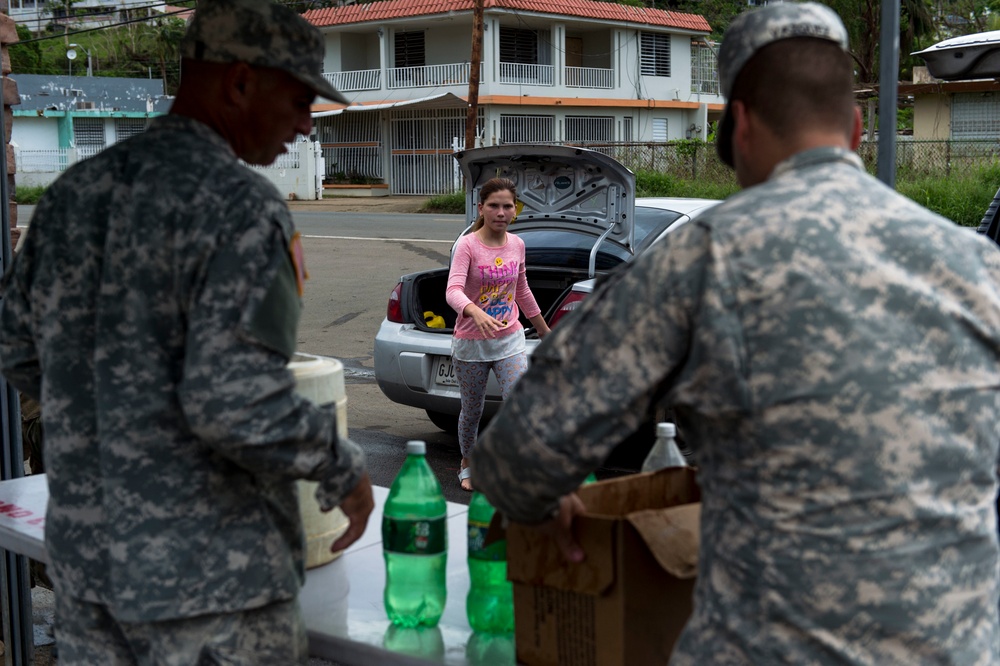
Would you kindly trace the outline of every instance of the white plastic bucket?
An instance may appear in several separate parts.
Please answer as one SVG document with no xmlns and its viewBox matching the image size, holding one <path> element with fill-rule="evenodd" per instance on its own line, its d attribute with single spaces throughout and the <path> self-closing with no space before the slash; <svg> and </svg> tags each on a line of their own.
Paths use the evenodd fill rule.
<svg viewBox="0 0 1000 666">
<path fill-rule="evenodd" d="M 338 436 L 346 438 L 348 431 L 343 366 L 339 359 L 296 353 L 288 366 L 295 376 L 297 392 L 317 405 L 336 405 L 337 425 Z M 298 483 L 299 504 L 306 536 L 306 567 L 311 568 L 330 562 L 341 554 L 330 552 L 331 544 L 348 529 L 348 520 L 339 507 L 325 513 L 321 511 L 315 497 L 318 483 L 301 479 Z"/>
</svg>

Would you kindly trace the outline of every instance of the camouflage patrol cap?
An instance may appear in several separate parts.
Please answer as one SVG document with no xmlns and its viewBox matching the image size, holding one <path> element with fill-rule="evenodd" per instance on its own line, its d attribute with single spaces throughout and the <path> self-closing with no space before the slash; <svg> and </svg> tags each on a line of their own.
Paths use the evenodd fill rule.
<svg viewBox="0 0 1000 666">
<path fill-rule="evenodd" d="M 319 96 L 344 104 L 348 102 L 322 75 L 325 46 L 321 33 L 296 12 L 271 0 L 200 0 L 181 44 L 181 55 L 188 59 L 219 63 L 240 62 L 283 70 L 312 89 Z"/>
<path fill-rule="evenodd" d="M 770 4 L 762 8 L 741 14 L 733 21 L 725 32 L 718 56 L 721 91 L 726 100 L 726 104 L 717 134 L 716 145 L 720 160 L 733 167 L 732 144 L 733 123 L 730 111 L 730 98 L 735 81 L 746 64 L 760 49 L 774 42 L 789 38 L 802 37 L 811 37 L 833 41 L 846 51 L 848 47 L 847 31 L 838 15 L 828 7 L 815 2 Z"/>
</svg>

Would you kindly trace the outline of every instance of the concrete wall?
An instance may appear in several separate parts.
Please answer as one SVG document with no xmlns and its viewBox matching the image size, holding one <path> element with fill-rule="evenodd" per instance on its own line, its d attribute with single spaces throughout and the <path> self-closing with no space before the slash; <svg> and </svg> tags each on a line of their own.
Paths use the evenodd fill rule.
<svg viewBox="0 0 1000 666">
<path fill-rule="evenodd" d="M 917 95 L 914 99 L 914 117 L 913 140 L 948 140 L 950 136 L 952 95 Z"/>
<path fill-rule="evenodd" d="M 18 116 L 13 124 L 12 141 L 20 148 L 24 149 L 29 147 L 35 150 L 55 150 L 59 148 L 59 137 L 57 120 L 52 118 Z"/>
<path fill-rule="evenodd" d="M 253 167 L 272 182 L 284 198 L 300 200 L 316 200 L 322 198 L 322 176 L 325 172 L 322 164 L 317 161 L 321 159 L 322 153 L 319 143 L 300 142 L 291 145 L 294 152 L 283 155 L 270 167 Z M 44 171 L 23 171 L 18 174 L 18 183 L 25 186 L 48 186 L 62 174 L 58 169 Z M 71 165 L 78 160 L 77 151 L 73 149 L 66 149 L 66 165 Z M 16 163 L 16 154 L 11 152 L 11 165 Z"/>
</svg>

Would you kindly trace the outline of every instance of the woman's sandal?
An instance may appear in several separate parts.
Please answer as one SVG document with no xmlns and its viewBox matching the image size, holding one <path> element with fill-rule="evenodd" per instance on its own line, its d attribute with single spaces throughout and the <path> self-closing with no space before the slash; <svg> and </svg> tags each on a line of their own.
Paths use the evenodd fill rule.
<svg viewBox="0 0 1000 666">
<path fill-rule="evenodd" d="M 461 468 L 458 474 L 458 478 L 460 483 L 460 487 L 464 490 L 468 492 L 472 492 L 473 488 L 471 487 L 471 468 L 465 467 L 466 468 Z M 470 483 L 467 489 L 462 482 L 466 480 L 470 480 Z"/>
</svg>

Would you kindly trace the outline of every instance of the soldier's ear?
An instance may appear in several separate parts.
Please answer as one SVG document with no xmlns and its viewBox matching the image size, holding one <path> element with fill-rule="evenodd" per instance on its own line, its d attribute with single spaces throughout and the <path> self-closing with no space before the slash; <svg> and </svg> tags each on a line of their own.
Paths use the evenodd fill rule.
<svg viewBox="0 0 1000 666">
<path fill-rule="evenodd" d="M 853 107 L 852 130 L 852 134 L 850 138 L 850 148 L 852 151 L 856 151 L 860 144 L 863 131 L 863 123 L 861 109 L 857 104 Z"/>
<path fill-rule="evenodd" d="M 226 96 L 229 101 L 241 107 L 249 103 L 249 96 L 253 86 L 255 73 L 252 67 L 246 63 L 240 62 L 236 62 L 231 64 L 226 70 L 224 80 L 224 84 Z"/>
</svg>

